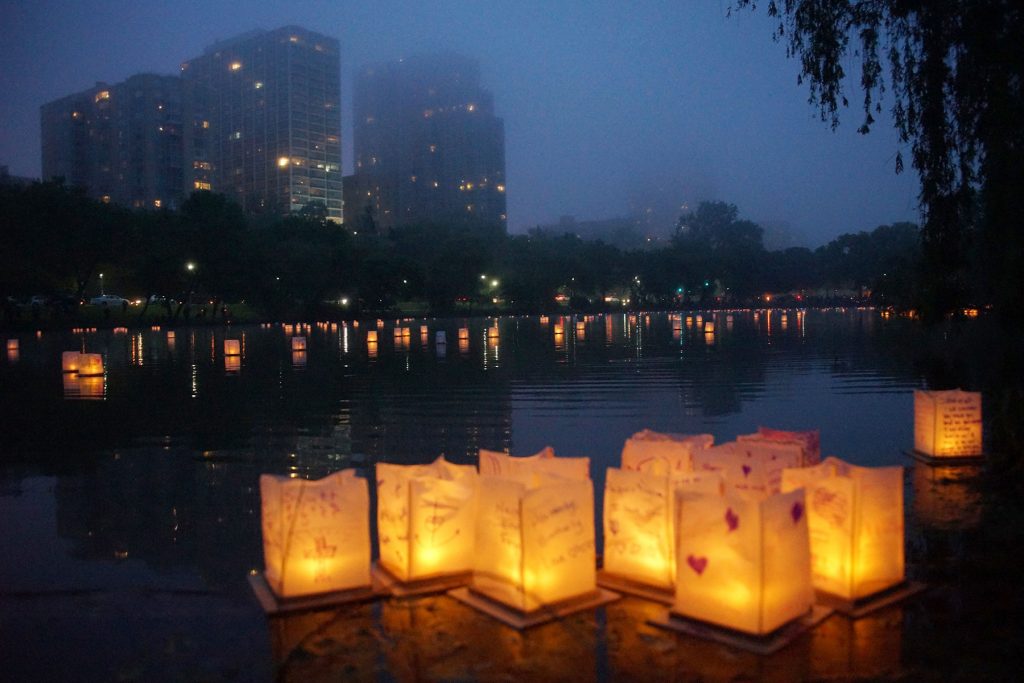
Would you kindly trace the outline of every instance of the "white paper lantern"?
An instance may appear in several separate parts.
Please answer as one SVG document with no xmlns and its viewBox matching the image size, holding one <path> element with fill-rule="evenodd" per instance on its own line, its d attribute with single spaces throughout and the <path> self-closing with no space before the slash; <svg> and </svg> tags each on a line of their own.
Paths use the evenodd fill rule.
<svg viewBox="0 0 1024 683">
<path fill-rule="evenodd" d="M 472 590 L 518 611 L 529 613 L 548 605 L 594 594 L 597 589 L 596 581 L 592 483 L 588 480 L 576 480 L 535 473 L 512 477 L 480 476 L 480 504 L 477 522 L 477 542 L 472 583 Z"/>
<path fill-rule="evenodd" d="M 474 467 L 449 464 L 442 456 L 429 465 L 403 465 L 376 463 L 378 502 L 377 517 L 380 565 L 400 581 L 407 582 L 466 572 L 472 569 L 476 523 L 477 475 Z"/>
<path fill-rule="evenodd" d="M 855 466 L 830 456 L 817 466 L 784 470 L 782 486 L 784 491 L 805 489 L 812 558 L 813 583 L 816 589 L 850 601 L 857 600 L 902 583 L 905 577 L 904 566 L 903 467 L 868 468 Z"/>
<path fill-rule="evenodd" d="M 915 431 L 915 450 L 932 457 L 955 457 L 976 456 L 982 454 L 982 406 L 980 393 L 957 390 L 947 391 L 914 391 Z"/>
<path fill-rule="evenodd" d="M 734 492 L 717 495 L 683 492 L 677 496 L 676 525 L 678 537 L 676 595 L 672 613 L 755 635 L 767 634 L 808 612 L 813 602 L 808 535 L 803 490 L 773 495 L 762 500 Z"/>
<path fill-rule="evenodd" d="M 817 465 L 820 461 L 820 434 L 818 430 L 798 431 L 790 431 L 768 428 L 759 426 L 755 434 L 737 436 L 737 441 L 742 442 L 755 441 L 773 443 L 794 444 L 800 446 L 802 453 L 802 466 Z"/>
<path fill-rule="evenodd" d="M 513 476 L 533 474 L 534 473 L 559 476 L 571 479 L 590 480 L 589 468 L 590 460 L 586 457 L 555 457 L 552 447 L 547 447 L 533 456 L 512 456 L 506 453 L 479 449 L 479 470 L 481 475 Z"/>
<path fill-rule="evenodd" d="M 657 432 L 649 430 L 643 430 L 632 435 L 625 443 L 622 451 L 621 462 L 622 469 L 664 476 L 685 474 L 693 471 L 693 453 L 711 447 L 713 443 L 713 436 L 709 434 L 689 435 Z"/>
<path fill-rule="evenodd" d="M 801 467 L 803 459 L 803 451 L 800 445 L 793 443 L 781 443 L 762 441 L 746 441 L 742 442 L 731 442 L 694 452 L 694 470 L 718 472 L 723 475 L 726 487 L 746 495 L 762 497 L 780 493 L 782 472 L 786 468 Z"/>
<path fill-rule="evenodd" d="M 62 371 L 65 373 L 77 373 L 79 368 L 81 352 L 77 351 L 64 351 L 62 354 Z"/>
<path fill-rule="evenodd" d="M 80 353 L 78 361 L 78 368 L 77 373 L 79 377 L 91 377 L 103 375 L 104 369 L 103 358 L 101 354 L 93 353 Z"/>
<path fill-rule="evenodd" d="M 320 594 L 370 586 L 370 549 L 369 494 L 366 480 L 355 476 L 354 470 L 344 470 L 315 481 L 270 475 L 261 475 L 260 482 L 263 541 L 267 583 L 278 597 L 287 598 Z"/>
<path fill-rule="evenodd" d="M 240 340 L 236 339 L 224 339 L 224 356 L 238 356 L 241 354 L 240 345 Z"/>
</svg>

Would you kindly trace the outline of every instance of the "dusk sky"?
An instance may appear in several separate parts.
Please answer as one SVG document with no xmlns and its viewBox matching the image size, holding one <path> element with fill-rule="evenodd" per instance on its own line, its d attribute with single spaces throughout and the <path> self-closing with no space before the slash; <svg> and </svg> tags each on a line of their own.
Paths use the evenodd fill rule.
<svg viewBox="0 0 1024 683">
<path fill-rule="evenodd" d="M 39 105 L 103 81 L 113 83 L 139 72 L 177 73 L 179 63 L 200 53 L 210 43 L 253 29 L 295 24 L 336 37 L 341 43 L 345 173 L 352 173 L 351 90 L 353 70 L 364 63 L 450 49 L 480 60 L 484 85 L 494 93 L 497 113 L 505 119 L 509 226 L 514 233 L 573 214 L 579 221 L 627 215 L 632 206 L 651 206 L 673 216 L 680 204 L 715 198 L 738 205 L 741 216 L 766 224 L 784 224 L 805 244 L 816 246 L 838 235 L 903 220 L 917 221 L 916 173 L 893 174 L 897 138 L 885 115 L 870 136 L 855 133 L 861 119 L 856 91 L 838 132 L 821 122 L 804 86 L 796 85 L 797 62 L 785 59 L 785 46 L 771 42 L 773 24 L 761 11 L 726 14 L 729 0 L 642 2 L 313 2 L 220 2 L 216 0 L 126 3 L 121 0 L 0 0 L 0 122 L 0 160 L 14 175 L 40 175 Z"/>
</svg>

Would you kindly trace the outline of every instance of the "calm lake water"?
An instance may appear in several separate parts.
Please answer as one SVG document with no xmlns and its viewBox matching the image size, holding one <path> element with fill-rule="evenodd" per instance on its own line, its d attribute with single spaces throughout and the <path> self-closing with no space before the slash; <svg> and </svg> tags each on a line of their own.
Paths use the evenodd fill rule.
<svg viewBox="0 0 1024 683">
<path fill-rule="evenodd" d="M 138 680 L 368 678 L 587 679 L 657 678 L 669 670 L 686 676 L 803 678 L 900 675 L 932 667 L 913 653 L 928 609 L 911 603 L 856 622 L 835 616 L 807 638 L 766 660 L 644 626 L 653 607 L 633 598 L 519 635 L 444 597 L 388 602 L 267 621 L 248 589 L 247 572 L 262 566 L 257 479 L 263 472 L 316 477 L 350 466 L 372 473 L 373 462 L 422 463 L 438 456 L 469 464 L 480 447 L 526 455 L 551 444 L 558 455 L 591 457 L 599 509 L 604 468 L 617 465 L 623 441 L 635 431 L 710 432 L 719 443 L 762 426 L 821 430 L 822 451 L 862 465 L 906 465 L 909 573 L 928 579 L 936 545 L 955 555 L 956 530 L 978 520 L 978 495 L 956 475 L 915 467 L 900 452 L 912 445 L 912 389 L 925 386 L 917 352 L 923 337 L 913 321 L 883 318 L 876 310 L 703 313 L 717 328 L 713 338 L 685 322 L 677 330 L 666 313 L 566 318 L 564 336 L 553 333 L 561 317 L 407 321 L 409 337 L 394 336 L 394 324 L 308 328 L 308 351 L 294 354 L 283 326 L 214 328 L 136 331 L 26 335 L 0 365 L 2 459 L 0 463 L 0 669 L 12 680 L 69 678 Z M 102 352 L 107 368 L 101 379 L 76 381 L 61 375 L 62 350 Z M 241 341 L 237 364 L 223 355 L 225 338 Z M 369 329 L 380 335 L 375 348 L 365 341 Z M 438 330 L 447 333 L 445 347 L 434 341 Z"/>
</svg>

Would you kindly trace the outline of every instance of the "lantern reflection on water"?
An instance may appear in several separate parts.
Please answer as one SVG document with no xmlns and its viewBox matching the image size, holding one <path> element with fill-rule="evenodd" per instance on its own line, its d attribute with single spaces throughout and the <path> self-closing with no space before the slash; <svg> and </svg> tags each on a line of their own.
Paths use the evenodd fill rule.
<svg viewBox="0 0 1024 683">
<path fill-rule="evenodd" d="M 307 351 L 303 350 L 292 350 L 292 361 L 293 367 L 297 368 L 301 368 L 306 366 L 307 360 Z"/>
<path fill-rule="evenodd" d="M 101 376 L 88 376 L 84 377 L 69 373 L 63 375 L 63 391 L 65 399 L 99 400 L 105 398 L 105 379 Z"/>
<path fill-rule="evenodd" d="M 984 502 L 978 480 L 982 469 L 977 466 L 953 466 L 931 465 L 915 461 L 911 476 L 914 515 L 924 527 L 942 530 L 962 530 L 975 528 L 980 524 L 984 510 Z"/>
<path fill-rule="evenodd" d="M 903 467 L 866 468 L 854 466 L 830 456 L 817 466 L 784 470 L 782 482 L 783 491 L 805 490 L 812 559 L 813 584 L 816 589 L 850 601 L 858 600 L 899 584 L 904 581 L 903 472 Z"/>
<path fill-rule="evenodd" d="M 370 585 L 370 547 L 369 494 L 366 480 L 355 476 L 355 470 L 342 470 L 316 481 L 264 474 L 260 476 L 261 510 L 266 582 L 280 599 L 341 591 Z"/>
<path fill-rule="evenodd" d="M 385 463 L 376 463 L 377 493 L 377 524 L 381 566 L 402 583 L 448 575 L 466 573 L 472 569 L 477 497 L 477 474 L 474 467 L 450 464 L 442 456 L 429 465 L 400 465 Z"/>
<path fill-rule="evenodd" d="M 293 336 L 291 339 L 291 349 L 294 353 L 294 351 L 306 351 L 306 337 L 302 336 Z"/>
<path fill-rule="evenodd" d="M 947 391 L 930 391 L 914 390 L 914 447 L 916 451 L 931 457 L 966 457 L 979 456 L 982 452 L 982 406 L 980 393 L 957 390 Z"/>
<path fill-rule="evenodd" d="M 683 491 L 678 494 L 676 507 L 677 563 L 676 598 L 671 613 L 751 634 L 767 634 L 806 614 L 813 602 L 809 543 L 803 490 L 759 499 L 728 491 L 721 495 Z"/>
</svg>

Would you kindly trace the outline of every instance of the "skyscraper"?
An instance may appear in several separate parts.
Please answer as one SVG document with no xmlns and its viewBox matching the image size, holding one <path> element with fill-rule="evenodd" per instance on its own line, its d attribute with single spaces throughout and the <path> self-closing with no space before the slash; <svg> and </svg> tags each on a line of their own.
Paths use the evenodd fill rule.
<svg viewBox="0 0 1024 683">
<path fill-rule="evenodd" d="M 382 231 L 401 225 L 450 221 L 471 221 L 506 226 L 504 124 L 495 114 L 492 94 L 481 86 L 478 62 L 452 53 L 408 58 L 397 62 L 374 65 L 359 70 L 354 86 L 354 128 L 355 176 L 346 181 L 360 190 L 349 194 L 345 221 L 364 225 L 371 217 L 376 228 Z"/>
<path fill-rule="evenodd" d="M 174 207 L 195 188 L 210 189 L 203 170 L 185 163 L 184 138 L 194 137 L 192 150 L 202 152 L 203 134 L 194 135 L 185 116 L 191 109 L 186 106 L 182 84 L 177 77 L 140 73 L 112 86 L 101 82 L 93 87 L 41 106 L 42 158 L 42 176 L 45 181 L 62 176 L 69 185 L 82 187 L 94 198 L 136 208 Z"/>
<path fill-rule="evenodd" d="M 287 214 L 304 211 L 323 211 L 329 220 L 342 221 L 340 82 L 339 46 L 337 40 L 299 27 L 288 26 L 270 31 L 257 30 L 212 45 L 200 56 L 181 64 L 182 77 L 209 116 L 209 155 L 213 189 L 233 197 L 249 213 Z"/>
</svg>

